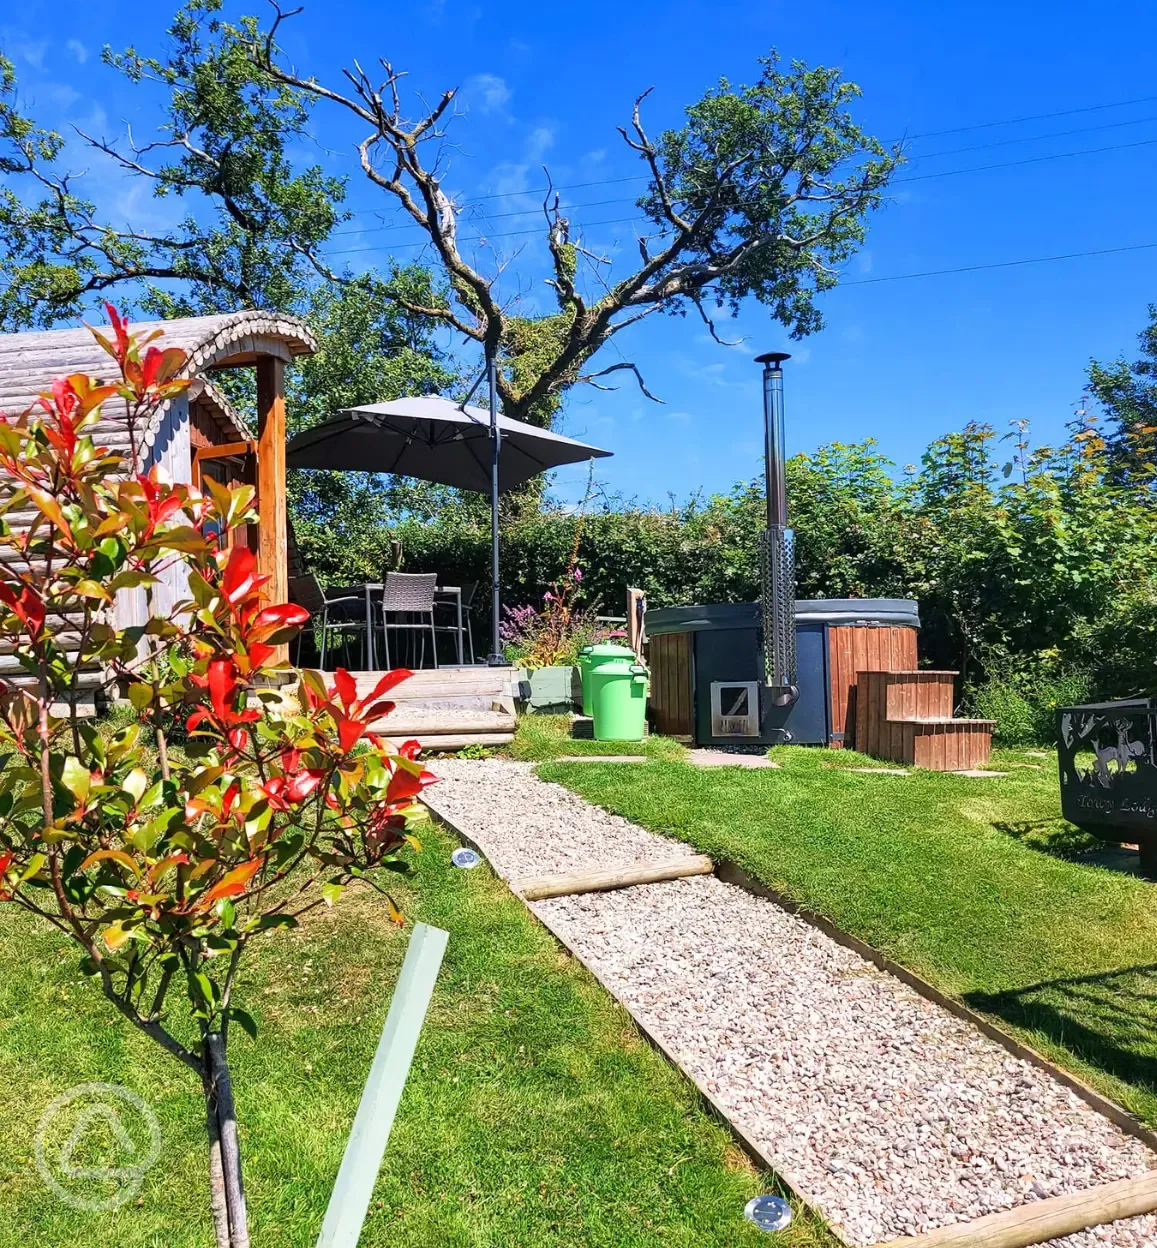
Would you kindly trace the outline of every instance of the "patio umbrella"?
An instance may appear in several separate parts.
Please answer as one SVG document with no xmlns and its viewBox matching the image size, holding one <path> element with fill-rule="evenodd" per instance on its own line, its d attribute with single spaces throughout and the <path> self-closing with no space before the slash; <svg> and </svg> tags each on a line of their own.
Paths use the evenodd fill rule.
<svg viewBox="0 0 1157 1248">
<path fill-rule="evenodd" d="M 554 467 L 608 455 L 612 453 L 496 413 L 492 380 L 490 412 L 437 396 L 410 397 L 348 409 L 294 437 L 287 446 L 287 467 L 393 473 L 492 495 L 492 604 L 493 610 L 491 663 L 502 663 L 498 640 L 499 612 L 497 523 L 499 495 Z"/>
</svg>

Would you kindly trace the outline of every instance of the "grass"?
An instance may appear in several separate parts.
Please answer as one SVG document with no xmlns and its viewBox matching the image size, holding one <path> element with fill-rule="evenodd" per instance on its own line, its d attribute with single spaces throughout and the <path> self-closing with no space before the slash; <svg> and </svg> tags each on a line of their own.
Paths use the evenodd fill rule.
<svg viewBox="0 0 1157 1248">
<path fill-rule="evenodd" d="M 628 1017 L 483 866 L 469 873 L 448 867 L 451 838 L 432 827 L 412 885 L 400 897 L 408 917 L 438 924 L 452 933 L 447 958 L 397 1120 L 361 1243 L 362 1248 L 559 1248 L 563 1246 L 741 1248 L 765 1241 L 741 1216 L 745 1201 L 774 1182 L 754 1170 L 685 1082 L 636 1032 Z M 209 1248 L 203 1106 L 193 1077 L 123 1022 L 76 971 L 74 949 L 8 907 L 0 909 L 0 1241 L 72 1248 Z M 406 944 L 369 893 L 349 895 L 294 933 L 272 936 L 249 961 L 241 992 L 263 1028 L 256 1044 L 239 1033 L 232 1045 L 255 1248 L 306 1248 L 314 1244 Z M 59 1202 L 43 1187 L 32 1162 L 32 1137 L 45 1106 L 64 1089 L 88 1081 L 116 1081 L 139 1093 L 159 1115 L 162 1155 L 145 1180 L 140 1201 L 113 1213 L 84 1213 Z M 835 1241 L 808 1214 L 800 1212 L 782 1242 L 789 1248 L 831 1248 Z"/>
<path fill-rule="evenodd" d="M 518 760 L 539 762 L 551 760 L 568 755 L 643 755 L 650 759 L 678 760 L 686 754 L 684 748 L 672 739 L 660 736 L 650 736 L 639 742 L 601 742 L 588 737 L 571 737 L 572 719 L 567 715 L 543 715 L 533 714 L 520 717 L 515 739 L 509 750 L 510 756 Z M 588 732 L 589 725 L 583 725 Z"/>
<path fill-rule="evenodd" d="M 1039 1049 L 1125 1105 L 1144 1122 L 1157 1125 L 1157 889 L 1130 873 L 1100 865 L 1091 840 L 1060 819 L 1056 757 L 1002 750 L 992 762 L 1008 776 L 984 780 L 914 770 L 908 777 L 859 775 L 850 769 L 873 761 L 850 753 L 787 747 L 772 752 L 781 770 L 697 769 L 677 761 L 659 759 L 636 767 L 548 762 L 539 772 L 611 811 L 745 867 L 753 875 L 834 921 L 948 992 L 1009 1026 Z"/>
</svg>

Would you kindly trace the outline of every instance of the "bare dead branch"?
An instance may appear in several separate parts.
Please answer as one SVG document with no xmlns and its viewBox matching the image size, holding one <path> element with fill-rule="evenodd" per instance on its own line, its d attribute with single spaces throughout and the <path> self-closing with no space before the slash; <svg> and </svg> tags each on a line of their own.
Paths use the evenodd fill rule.
<svg viewBox="0 0 1157 1248">
<path fill-rule="evenodd" d="M 592 385 L 596 389 L 611 391 L 618 389 L 617 387 L 599 385 L 595 379 L 620 371 L 629 371 L 634 374 L 640 390 L 647 398 L 657 403 L 666 402 L 650 392 L 637 366 L 631 362 L 623 361 L 591 374 L 580 375 L 576 380 L 583 383 Z"/>
</svg>

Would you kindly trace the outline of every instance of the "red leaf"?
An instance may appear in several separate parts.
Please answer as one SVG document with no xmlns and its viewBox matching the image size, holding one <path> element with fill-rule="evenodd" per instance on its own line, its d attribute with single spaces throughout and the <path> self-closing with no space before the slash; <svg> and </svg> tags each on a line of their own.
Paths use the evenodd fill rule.
<svg viewBox="0 0 1157 1248">
<path fill-rule="evenodd" d="M 14 855 L 10 852 L 0 854 L 0 878 L 6 873 L 13 860 Z"/>
<path fill-rule="evenodd" d="M 234 751 L 239 752 L 249 743 L 249 734 L 247 730 L 240 727 L 236 727 L 229 731 L 227 740 Z"/>
<path fill-rule="evenodd" d="M 218 719 L 223 720 L 229 717 L 232 710 L 231 697 L 237 685 L 232 659 L 218 658 L 210 661 L 207 676 L 208 687 L 213 707 Z"/>
<path fill-rule="evenodd" d="M 422 748 L 420 742 L 414 739 L 410 739 L 402 744 L 398 752 L 404 757 L 412 761 L 416 759 L 420 753 Z"/>
<path fill-rule="evenodd" d="M 255 858 L 227 872 L 220 882 L 200 897 L 198 901 L 198 908 L 205 909 L 221 898 L 237 896 L 244 892 L 249 882 L 262 866 L 262 859 Z"/>
<path fill-rule="evenodd" d="M 367 724 L 392 713 L 396 708 L 397 703 L 390 701 L 382 701 L 362 710 L 361 717 Z"/>
<path fill-rule="evenodd" d="M 304 770 L 293 776 L 285 790 L 287 799 L 291 802 L 300 802 L 316 789 L 323 779 L 324 773 L 319 770 L 310 769 Z"/>
<path fill-rule="evenodd" d="M 386 792 L 386 800 L 390 802 L 403 801 L 417 796 L 422 789 L 435 782 L 437 778 L 434 774 L 428 771 L 422 771 L 418 776 L 407 770 L 399 769 L 392 777 Z"/>
<path fill-rule="evenodd" d="M 276 626 L 276 628 L 301 625 L 309 620 L 311 614 L 304 608 L 295 604 L 282 604 L 264 608 L 257 615 L 251 624 L 254 629 Z"/>
<path fill-rule="evenodd" d="M 335 682 L 331 695 L 336 692 L 346 710 L 355 702 L 357 693 L 356 682 L 353 676 L 345 669 L 339 667 L 335 673 Z"/>
<path fill-rule="evenodd" d="M 127 318 L 123 318 L 111 302 L 106 301 L 104 305 L 116 338 L 117 358 L 122 360 L 127 352 L 129 344 L 129 336 L 127 328 Z"/>
<path fill-rule="evenodd" d="M 235 545 L 231 550 L 222 581 L 222 588 L 227 601 L 231 604 L 235 604 L 255 589 L 258 581 L 256 573 L 256 555 L 245 546 Z"/>
<path fill-rule="evenodd" d="M 366 728 L 364 724 L 356 720 L 343 717 L 338 721 L 339 744 L 344 753 L 348 753 L 364 735 Z"/>
<path fill-rule="evenodd" d="M 246 652 L 252 668 L 261 668 L 275 652 L 275 647 L 259 642 L 249 642 Z"/>
<path fill-rule="evenodd" d="M 367 704 L 374 702 L 385 693 L 413 675 L 412 670 L 401 668 L 388 671 L 364 700 Z"/>
</svg>

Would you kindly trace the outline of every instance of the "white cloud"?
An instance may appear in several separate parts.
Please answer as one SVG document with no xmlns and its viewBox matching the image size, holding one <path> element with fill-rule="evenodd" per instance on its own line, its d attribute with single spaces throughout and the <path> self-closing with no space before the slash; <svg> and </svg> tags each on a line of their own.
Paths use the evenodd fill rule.
<svg viewBox="0 0 1157 1248">
<path fill-rule="evenodd" d="M 463 89 L 463 93 L 467 101 L 476 101 L 480 112 L 487 113 L 505 110 L 512 96 L 512 92 L 502 77 L 488 73 L 481 73 L 475 75 L 467 81 Z"/>
<path fill-rule="evenodd" d="M 528 137 L 527 144 L 527 159 L 532 162 L 540 160 L 555 143 L 555 132 L 552 126 L 543 124 L 534 128 Z"/>
<path fill-rule="evenodd" d="M 74 38 L 68 40 L 65 47 L 74 55 L 79 64 L 83 64 L 87 61 L 89 53 L 87 47 L 79 40 Z"/>
<path fill-rule="evenodd" d="M 47 40 L 32 41 L 28 40 L 20 40 L 9 44 L 9 50 L 16 59 L 21 60 L 37 69 L 42 68 L 44 57 L 49 45 Z"/>
</svg>

